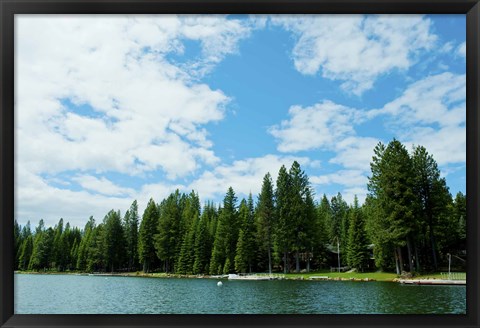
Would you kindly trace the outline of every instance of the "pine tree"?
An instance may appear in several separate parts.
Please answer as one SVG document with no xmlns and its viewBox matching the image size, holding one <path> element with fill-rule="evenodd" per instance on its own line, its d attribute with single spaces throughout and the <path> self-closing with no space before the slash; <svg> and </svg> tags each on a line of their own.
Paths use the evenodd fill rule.
<svg viewBox="0 0 480 328">
<path fill-rule="evenodd" d="M 358 203 L 358 199 L 356 195 L 355 195 L 353 207 L 350 212 L 350 224 L 348 236 L 347 258 L 347 262 L 350 267 L 362 272 L 367 268 L 368 264 L 369 254 L 367 246 L 367 241 L 364 223 L 363 215 Z"/>
<path fill-rule="evenodd" d="M 236 207 L 237 198 L 236 197 L 232 187 L 229 188 L 224 198 L 223 207 L 219 215 L 218 224 L 216 230 L 212 253 L 210 264 L 210 274 L 230 273 L 234 271 L 234 260 L 236 247 L 236 243 L 238 239 L 238 215 Z"/>
<path fill-rule="evenodd" d="M 83 239 L 82 237 L 78 248 L 77 255 L 76 268 L 81 271 L 85 271 L 87 268 L 87 260 L 88 248 L 90 244 L 92 236 L 92 231 L 95 227 L 95 221 L 93 217 L 94 216 L 90 216 L 89 220 L 86 224 L 83 231 Z"/>
<path fill-rule="evenodd" d="M 276 226 L 274 195 L 272 178 L 269 172 L 264 176 L 263 180 L 261 192 L 259 196 L 256 213 L 257 233 L 259 244 L 259 251 L 264 254 L 267 253 L 268 263 L 268 270 L 271 275 L 272 271 L 272 254 L 274 238 L 274 234 Z"/>
<path fill-rule="evenodd" d="M 175 272 L 175 262 L 180 252 L 182 239 L 180 227 L 181 220 L 185 199 L 177 189 L 174 193 L 170 194 L 160 205 L 160 216 L 158 222 L 157 234 L 155 236 L 155 249 L 158 258 L 164 262 L 164 272 Z"/>
<path fill-rule="evenodd" d="M 126 212 L 124 218 L 124 230 L 126 246 L 126 254 L 128 270 L 130 271 L 137 268 L 138 258 L 138 221 L 139 221 L 137 200 L 134 200 L 130 207 Z"/>
<path fill-rule="evenodd" d="M 33 236 L 29 235 L 23 242 L 22 246 L 20 250 L 19 265 L 19 269 L 22 270 L 27 270 L 31 257 L 33 249 Z"/>
<path fill-rule="evenodd" d="M 413 256 L 412 239 L 416 232 L 417 222 L 414 215 L 416 208 L 416 198 L 414 192 L 414 180 L 412 160 L 404 146 L 398 141 L 394 139 L 385 147 L 381 144 L 377 145 L 374 151 L 375 155 L 371 164 L 372 176 L 369 180 L 368 186 L 372 197 L 376 198 L 377 218 L 375 238 L 374 242 L 376 246 L 374 246 L 386 249 L 380 253 L 386 254 L 387 249 L 393 249 L 397 274 L 404 270 L 404 257 L 402 249 L 406 244 L 408 251 L 407 263 L 411 272 L 413 269 Z"/>
<path fill-rule="evenodd" d="M 196 274 L 208 273 L 209 257 L 211 253 L 211 238 L 208 233 L 208 216 L 209 214 L 206 207 L 196 227 L 195 235 L 194 252 L 194 256 L 193 273 Z"/>
<path fill-rule="evenodd" d="M 240 230 L 236 249 L 235 262 L 235 270 L 238 272 L 252 272 L 252 267 L 255 255 L 256 243 L 254 232 L 255 225 L 254 224 L 254 208 L 252 196 L 250 192 L 248 202 L 243 199 L 239 208 L 239 212 Z"/>
<path fill-rule="evenodd" d="M 103 249 L 103 257 L 105 262 L 105 266 L 106 270 L 111 270 L 109 271 L 114 272 L 116 268 L 119 268 L 123 261 L 125 253 L 125 245 L 124 232 L 122 227 L 121 220 L 120 211 L 117 212 L 112 209 L 104 218 Z"/>
<path fill-rule="evenodd" d="M 292 236 L 294 236 L 294 229 L 291 218 L 291 199 L 290 195 L 291 191 L 291 179 L 284 165 L 282 165 L 279 171 L 276 184 L 276 211 L 277 223 L 275 231 L 275 249 L 277 254 L 283 255 L 283 265 L 284 273 L 289 272 L 289 266 L 288 255 L 293 245 Z"/>
<path fill-rule="evenodd" d="M 434 271 L 438 268 L 438 247 L 436 237 L 437 229 L 442 229 L 442 225 L 439 222 L 447 211 L 448 202 L 451 202 L 451 196 L 448 191 L 445 180 L 440 178 L 440 171 L 437 164 L 432 155 L 428 154 L 427 150 L 421 146 L 416 146 L 414 150 L 412 158 L 414 181 L 414 191 L 420 201 L 417 207 L 418 229 L 422 229 L 425 238 L 428 230 L 428 237 L 432 258 Z M 450 231 L 445 233 L 452 233 Z"/>
<path fill-rule="evenodd" d="M 158 219 L 159 217 L 157 207 L 153 199 L 150 199 L 142 217 L 142 219 L 139 230 L 138 243 L 138 252 L 139 260 L 143 265 L 143 272 L 149 272 L 150 266 L 155 258 L 155 252 L 154 237 L 157 233 L 158 225 Z"/>
</svg>

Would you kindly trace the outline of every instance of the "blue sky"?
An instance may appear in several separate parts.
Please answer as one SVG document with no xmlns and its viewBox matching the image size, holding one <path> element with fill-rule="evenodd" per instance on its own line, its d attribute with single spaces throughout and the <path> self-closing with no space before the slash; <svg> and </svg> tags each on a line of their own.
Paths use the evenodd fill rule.
<svg viewBox="0 0 480 328">
<path fill-rule="evenodd" d="M 228 187 L 232 186 L 240 198 L 252 193 L 258 195 L 264 174 L 270 172 L 275 179 L 281 164 L 288 166 L 296 159 L 308 175 L 318 198 L 325 193 L 330 197 L 340 191 L 348 203 L 357 195 L 362 202 L 365 197 L 372 149 L 379 141 L 387 143 L 395 136 L 411 150 L 413 145 L 423 145 L 436 159 L 452 193 L 465 192 L 465 15 L 402 16 L 322 15 L 292 16 L 38 16 L 18 15 L 16 34 L 16 218 L 23 225 L 28 219 L 35 225 L 41 217 L 51 226 L 61 217 L 75 225 L 82 227 L 91 214 L 99 221 L 111 208 L 125 211 L 136 198 L 142 211 L 151 196 L 158 202 L 177 188 L 185 192 L 195 189 L 203 200 L 221 201 Z"/>
</svg>

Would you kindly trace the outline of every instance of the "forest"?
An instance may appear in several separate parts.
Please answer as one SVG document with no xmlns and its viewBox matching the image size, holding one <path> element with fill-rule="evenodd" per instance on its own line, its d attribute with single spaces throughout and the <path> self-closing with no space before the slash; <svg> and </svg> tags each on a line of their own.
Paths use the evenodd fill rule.
<svg viewBox="0 0 480 328">
<path fill-rule="evenodd" d="M 288 169 L 284 166 L 280 167 L 275 184 L 269 172 L 262 178 L 260 194 L 239 200 L 232 187 L 228 188 L 221 205 L 208 201 L 201 205 L 199 196 L 194 190 L 187 194 L 176 190 L 158 203 L 151 198 L 140 218 L 136 199 L 122 216 L 120 210 L 110 210 L 100 223 L 91 216 L 83 228 L 71 226 L 62 219 L 53 227 L 46 227 L 42 219 L 32 232 L 30 222 L 21 227 L 15 219 L 14 229 L 15 251 L 15 270 L 95 272 L 163 272 L 181 274 L 212 274 L 267 272 L 300 272 L 322 270 L 339 265 L 362 272 L 379 270 L 401 274 L 439 271 L 448 265 L 447 257 L 455 256 L 455 265 L 465 266 L 466 250 L 466 195 L 460 192 L 452 196 L 435 160 L 423 146 L 415 146 L 410 153 L 400 141 L 394 139 L 387 144 L 378 143 L 374 150 L 368 182 L 368 194 L 363 205 L 355 198 L 353 204 L 347 204 L 340 193 L 330 198 L 325 195 L 316 199 L 307 175 L 296 160 Z"/>
</svg>

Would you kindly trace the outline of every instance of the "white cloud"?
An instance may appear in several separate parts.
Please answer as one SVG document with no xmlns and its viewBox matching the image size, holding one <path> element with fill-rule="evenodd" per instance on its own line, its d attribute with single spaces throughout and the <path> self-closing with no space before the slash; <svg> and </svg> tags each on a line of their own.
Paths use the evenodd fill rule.
<svg viewBox="0 0 480 328">
<path fill-rule="evenodd" d="M 385 115 L 400 140 L 405 143 L 425 146 L 440 165 L 464 162 L 466 158 L 466 76 L 462 74 L 458 75 L 447 72 L 427 77 L 410 85 L 401 96 L 380 109 L 370 111 L 365 115 L 370 118 L 380 115 Z"/>
<path fill-rule="evenodd" d="M 366 185 L 367 181 L 367 178 L 362 170 L 339 170 L 337 172 L 325 175 L 317 176 L 313 176 L 309 179 L 311 183 L 317 185 L 321 185 L 338 184 L 348 186 L 359 186 Z"/>
<path fill-rule="evenodd" d="M 176 186 L 168 181 L 161 185 L 147 185 L 135 192 L 98 176 L 110 172 L 144 177 L 158 170 L 164 172 L 169 179 L 183 178 L 209 165 L 217 164 L 219 160 L 212 150 L 213 145 L 203 125 L 224 119 L 230 98 L 221 91 L 214 89 L 196 79 L 208 73 L 226 56 L 238 52 L 238 42 L 248 36 L 257 23 L 223 16 L 185 16 L 171 15 L 149 16 L 96 15 L 92 16 L 73 15 L 51 16 L 16 15 L 15 72 L 15 140 L 16 172 L 23 177 L 16 180 L 18 204 L 17 217 L 43 215 L 58 220 L 58 213 L 78 220 L 87 212 L 101 217 L 111 208 L 127 209 L 134 197 L 145 197 L 147 191 L 158 192 Z M 59 189 L 48 184 L 57 180 L 56 175 L 64 172 L 76 172 L 74 179 L 86 190 L 80 191 Z M 180 62 L 187 49 L 184 40 L 198 42 L 202 53 L 194 60 L 183 60 L 183 63 L 174 62 L 168 55 L 175 54 Z M 81 109 L 73 113 L 65 99 Z M 29 180 L 36 182 L 27 186 Z"/>
<path fill-rule="evenodd" d="M 279 24 L 296 36 L 296 43 L 292 53 L 295 67 L 301 74 L 312 75 L 319 73 L 324 77 L 329 79 L 343 81 L 341 87 L 348 92 L 358 95 L 372 88 L 377 78 L 394 70 L 404 71 L 411 67 L 417 60 L 417 56 L 420 52 L 430 49 L 435 45 L 437 38 L 431 31 L 431 19 L 418 15 L 327 15 L 323 16 L 313 15 L 294 15 L 284 16 L 280 15 L 272 18 L 273 24 Z"/>
<path fill-rule="evenodd" d="M 330 149 L 337 141 L 354 134 L 353 124 L 355 116 L 355 110 L 329 101 L 325 101 L 303 109 L 301 106 L 292 106 L 289 110 L 290 119 L 282 121 L 281 124 L 270 127 L 268 131 L 279 141 L 278 150 L 282 152 L 292 152 L 315 149 Z"/>
<path fill-rule="evenodd" d="M 16 102 L 18 153 L 22 165 L 37 172 L 47 171 L 51 173 L 77 169 L 103 171 L 113 170 L 125 173 L 140 173 L 147 170 L 164 169 L 170 178 L 189 174 L 203 163 L 211 164 L 217 162 L 203 124 L 223 119 L 228 97 L 219 90 L 213 90 L 207 85 L 191 81 L 189 75 L 196 64 L 192 62 L 187 72 L 167 61 L 165 55 L 172 52 L 181 52 L 183 48 L 182 40 L 188 39 L 200 42 L 202 50 L 197 69 L 204 70 L 201 66 L 219 62 L 224 56 L 236 51 L 238 41 L 249 34 L 248 22 L 217 16 L 202 17 L 192 16 L 102 16 L 96 17 L 70 16 L 61 17 L 41 16 L 18 16 L 17 20 L 16 37 Z M 90 105 L 92 114 L 75 114 L 60 103 L 60 99 L 69 99 L 78 106 Z M 42 31 L 33 37 L 32 31 Z"/>
<path fill-rule="evenodd" d="M 378 138 L 354 136 L 350 136 L 340 141 L 336 144 L 336 156 L 331 159 L 330 163 L 339 164 L 346 168 L 353 169 L 359 169 L 365 171 L 369 171 L 373 154 L 373 150 L 380 140 Z"/>
<path fill-rule="evenodd" d="M 89 175 L 79 175 L 72 178 L 72 180 L 76 182 L 85 189 L 105 195 L 110 196 L 120 196 L 124 195 L 129 196 L 133 194 L 134 190 L 130 188 L 125 188 L 117 185 L 111 181 L 104 177 L 97 178 L 97 177 Z"/>
<path fill-rule="evenodd" d="M 460 56 L 461 57 L 466 58 L 466 42 L 461 43 L 459 46 L 458 46 L 456 50 L 456 54 Z"/>
</svg>

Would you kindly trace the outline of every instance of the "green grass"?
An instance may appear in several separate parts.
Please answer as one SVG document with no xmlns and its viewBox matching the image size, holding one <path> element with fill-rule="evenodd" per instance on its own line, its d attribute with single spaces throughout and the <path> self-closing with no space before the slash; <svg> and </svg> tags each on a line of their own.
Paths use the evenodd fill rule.
<svg viewBox="0 0 480 328">
<path fill-rule="evenodd" d="M 307 280 L 313 276 L 317 276 L 328 277 L 333 279 L 337 278 L 346 279 L 366 279 L 366 278 L 378 281 L 391 281 L 398 277 L 395 273 L 379 272 L 370 272 L 362 273 L 354 272 L 348 273 L 344 272 L 338 273 L 339 272 L 321 271 L 305 273 L 290 273 L 283 275 L 286 279 L 302 279 Z"/>
</svg>

